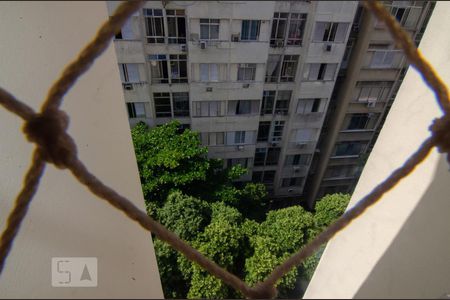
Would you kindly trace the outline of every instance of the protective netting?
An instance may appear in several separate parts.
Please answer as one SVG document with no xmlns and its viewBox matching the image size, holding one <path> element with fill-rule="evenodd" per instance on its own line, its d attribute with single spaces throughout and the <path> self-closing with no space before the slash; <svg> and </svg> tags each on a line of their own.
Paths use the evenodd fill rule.
<svg viewBox="0 0 450 300">
<path fill-rule="evenodd" d="M 430 127 L 431 136 L 424 141 L 416 152 L 409 157 L 404 164 L 393 172 L 389 176 L 336 221 L 300 250 L 274 269 L 266 279 L 252 287 L 206 257 L 138 208 L 130 201 L 95 177 L 78 158 L 75 142 L 66 131 L 69 119 L 68 115 L 59 109 L 64 96 L 80 76 L 88 70 L 95 60 L 106 50 L 114 36 L 121 28 L 129 17 L 143 5 L 144 1 L 130 1 L 120 5 L 108 21 L 103 24 L 95 37 L 81 52 L 78 57 L 65 68 L 61 76 L 50 89 L 40 112 L 36 112 L 26 104 L 18 100 L 4 89 L 0 88 L 0 105 L 23 119 L 25 123 L 23 130 L 28 140 L 36 144 L 31 165 L 25 176 L 22 189 L 16 198 L 15 205 L 8 218 L 6 228 L 1 236 L 0 247 L 0 273 L 3 269 L 6 259 L 33 197 L 38 188 L 40 179 L 47 163 L 51 163 L 61 169 L 68 169 L 79 182 L 87 187 L 92 193 L 105 200 L 147 230 L 151 232 L 207 271 L 249 298 L 273 298 L 277 295 L 276 284 L 282 277 L 335 235 L 372 205 L 381 199 L 382 195 L 391 189 L 403 178 L 412 172 L 419 163 L 424 160 L 433 147 L 437 147 L 440 152 L 450 153 L 450 106 L 447 87 L 417 49 L 408 35 L 399 24 L 381 4 L 375 1 L 364 2 L 365 7 L 384 22 L 397 43 L 403 50 L 410 63 L 421 73 L 425 81 L 434 91 L 439 104 L 444 113 L 443 117 L 436 119 Z"/>
</svg>

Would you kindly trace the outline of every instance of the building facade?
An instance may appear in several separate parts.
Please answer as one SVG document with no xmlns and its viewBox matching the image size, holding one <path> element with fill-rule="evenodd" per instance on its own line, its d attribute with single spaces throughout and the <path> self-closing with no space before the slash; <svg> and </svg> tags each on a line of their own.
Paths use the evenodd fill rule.
<svg viewBox="0 0 450 300">
<path fill-rule="evenodd" d="M 373 147 L 408 68 L 408 64 L 401 50 L 397 48 L 391 36 L 384 25 L 368 12 L 359 4 L 347 44 L 347 49 L 331 100 L 314 159 L 314 165 L 310 170 L 305 195 L 308 204 L 311 208 L 315 201 L 326 194 L 339 192 L 352 193 L 367 159 Z M 435 5 L 435 1 L 384 1 L 385 5 L 418 45 L 421 39 Z"/>
<path fill-rule="evenodd" d="M 155 127 L 174 119 L 180 120 L 182 127 L 199 132 L 202 144 L 209 147 L 209 157 L 224 159 L 224 167 L 241 164 L 250 171 L 239 180 L 264 183 L 273 198 L 305 200 L 311 205 L 317 197 L 329 192 L 352 190 L 363 163 L 362 157 L 369 152 L 407 66 L 401 52 L 395 49 L 387 31 L 364 13 L 356 1 L 147 1 L 142 9 L 127 22 L 114 41 L 130 124 L 142 121 Z M 426 15 L 426 1 L 394 1 L 391 5 L 392 11 L 414 35 L 419 35 Z M 118 3 L 110 1 L 108 5 L 109 14 L 113 12 Z"/>
<path fill-rule="evenodd" d="M 241 180 L 263 182 L 274 197 L 298 197 L 302 195 L 305 183 L 344 52 L 358 2 L 264 1 L 260 2 L 230 1 L 148 1 L 143 8 L 131 18 L 116 37 L 115 44 L 131 126 L 142 120 L 150 126 L 156 126 L 177 118 L 185 127 L 199 132 L 203 144 L 209 148 L 209 156 L 224 159 L 225 167 L 240 163 L 250 171 Z M 109 2 L 110 14 L 119 3 Z"/>
</svg>

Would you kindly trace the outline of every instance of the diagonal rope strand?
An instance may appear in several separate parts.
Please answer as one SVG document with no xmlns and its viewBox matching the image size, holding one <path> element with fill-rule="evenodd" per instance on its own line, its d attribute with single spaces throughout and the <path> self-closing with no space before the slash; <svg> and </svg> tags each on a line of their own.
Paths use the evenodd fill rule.
<svg viewBox="0 0 450 300">
<path fill-rule="evenodd" d="M 323 244 L 327 242 L 336 234 L 365 212 L 371 206 L 381 199 L 383 195 L 390 190 L 405 177 L 409 175 L 413 171 L 415 167 L 425 159 L 434 146 L 434 140 L 430 137 L 423 143 L 416 152 L 412 154 L 404 164 L 399 168 L 393 171 L 390 176 L 377 186 L 367 195 L 360 200 L 354 207 L 347 211 L 336 221 L 328 227 L 303 248 L 289 258 L 275 269 L 267 278 L 263 284 L 269 285 L 273 285 L 294 267 L 299 265 L 304 259 L 311 255 Z"/>
<path fill-rule="evenodd" d="M 1 105 L 6 109 L 12 113 L 20 117 L 26 121 L 30 120 L 34 115 L 35 113 L 33 109 L 32 108 L 16 99 L 14 96 L 7 91 L 0 87 L 0 105 Z"/>
<path fill-rule="evenodd" d="M 448 89 L 444 82 L 430 64 L 416 47 L 413 42 L 409 34 L 403 30 L 401 26 L 398 22 L 386 9 L 382 4 L 377 1 L 369 0 L 371 1 L 363 1 L 363 3 L 367 9 L 374 13 L 379 20 L 384 22 L 395 41 L 399 44 L 412 65 L 419 71 L 427 84 L 435 93 L 437 97 L 438 103 L 443 111 L 448 114 L 450 111 L 450 106 Z"/>
<path fill-rule="evenodd" d="M 45 170 L 45 163 L 41 157 L 39 151 L 35 150 L 33 154 L 33 161 L 31 166 L 25 176 L 22 189 L 16 199 L 14 207 L 7 220 L 7 225 L 5 230 L 4 230 L 0 239 L 0 275 L 5 265 L 6 259 L 12 247 L 14 240 L 17 235 L 23 220 L 27 213 L 30 204 L 38 188 L 40 178 Z"/>
<path fill-rule="evenodd" d="M 51 108 L 56 108 L 60 106 L 62 102 L 62 98 L 75 83 L 78 78 L 89 69 L 97 57 L 98 57 L 106 50 L 115 34 L 119 31 L 129 17 L 141 7 L 144 2 L 140 0 L 135 2 L 135 0 L 122 3 L 116 10 L 112 17 L 102 25 L 94 39 L 82 50 L 76 59 L 65 68 L 60 77 L 53 85 L 50 89 L 46 100 L 42 106 L 42 112 Z"/>
</svg>

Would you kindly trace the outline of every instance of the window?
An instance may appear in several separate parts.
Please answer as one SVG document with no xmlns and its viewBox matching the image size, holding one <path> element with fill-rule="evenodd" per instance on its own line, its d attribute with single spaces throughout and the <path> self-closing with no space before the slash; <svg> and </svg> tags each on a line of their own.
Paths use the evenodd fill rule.
<svg viewBox="0 0 450 300">
<path fill-rule="evenodd" d="M 391 88 L 393 86 L 393 82 L 384 81 L 380 82 L 372 82 L 368 81 L 368 82 L 361 81 L 356 84 L 355 93 L 353 97 L 354 101 L 363 102 L 387 101 L 388 96 Z"/>
<path fill-rule="evenodd" d="M 227 115 L 243 115 L 254 114 L 258 114 L 259 108 L 259 101 L 257 100 L 230 100 L 232 101 L 228 101 L 228 111 Z"/>
<path fill-rule="evenodd" d="M 256 66 L 256 64 L 239 64 L 238 69 L 237 80 L 240 81 L 251 81 L 255 80 Z"/>
<path fill-rule="evenodd" d="M 297 129 L 295 133 L 295 142 L 300 143 L 307 143 L 312 141 L 315 140 L 316 136 L 317 129 L 313 128 L 304 128 L 302 129 Z"/>
<path fill-rule="evenodd" d="M 189 93 L 185 92 L 180 92 L 178 93 L 172 93 L 173 101 L 173 108 L 174 116 L 177 117 L 189 117 Z"/>
<path fill-rule="evenodd" d="M 258 40 L 260 28 L 260 21 L 258 20 L 242 20 L 241 36 L 241 40 L 246 41 L 254 41 Z"/>
<path fill-rule="evenodd" d="M 339 142 L 341 143 L 337 143 L 335 147 L 333 156 L 357 156 L 364 151 L 364 149 L 367 143 L 365 142 Z"/>
<path fill-rule="evenodd" d="M 140 80 L 138 64 L 119 64 L 120 75 L 122 83 L 135 83 L 140 82 Z"/>
<path fill-rule="evenodd" d="M 170 60 L 171 82 L 174 83 L 186 83 L 188 82 L 187 77 L 187 55 L 170 55 Z"/>
<path fill-rule="evenodd" d="M 185 10 L 166 10 L 167 21 L 168 31 L 168 44 L 186 44 L 186 27 Z"/>
<path fill-rule="evenodd" d="M 255 158 L 254 165 L 256 166 L 273 165 L 277 165 L 278 163 L 279 157 L 281 150 L 282 149 L 278 147 L 274 147 L 272 148 L 256 148 L 255 153 Z"/>
<path fill-rule="evenodd" d="M 219 32 L 220 20 L 218 19 L 200 19 L 200 39 L 205 40 L 218 40 L 219 38 Z"/>
<path fill-rule="evenodd" d="M 346 130 L 367 130 L 374 129 L 378 118 L 380 114 L 364 113 L 362 114 L 348 114 L 345 119 L 344 122 L 344 127 L 342 127 Z"/>
<path fill-rule="evenodd" d="M 291 82 L 295 80 L 296 70 L 297 72 L 298 55 L 285 55 L 282 60 L 282 55 L 269 55 L 266 71 L 266 82 Z"/>
<path fill-rule="evenodd" d="M 296 71 L 297 69 L 298 55 L 285 55 L 283 61 L 281 72 L 281 76 L 280 81 L 283 82 L 293 82 L 295 79 Z"/>
<path fill-rule="evenodd" d="M 294 155 L 287 155 L 286 158 L 285 162 L 285 166 L 307 166 L 309 163 L 311 159 L 311 154 L 296 154 Z"/>
<path fill-rule="evenodd" d="M 268 148 L 266 160 L 265 164 L 268 165 L 277 165 L 278 163 L 279 157 L 281 150 L 281 148 L 277 148 L 279 147 L 275 148 Z"/>
<path fill-rule="evenodd" d="M 271 46 L 281 47 L 284 46 L 285 34 L 287 26 L 288 18 L 289 13 L 285 13 L 275 12 L 273 17 L 272 24 L 271 38 L 270 41 Z"/>
<path fill-rule="evenodd" d="M 190 124 L 180 124 L 177 131 L 180 134 L 182 134 L 186 129 L 190 129 Z"/>
<path fill-rule="evenodd" d="M 273 112 L 273 107 L 274 107 L 276 91 L 264 91 L 263 94 L 262 106 L 261 111 L 261 115 L 268 114 L 272 114 Z"/>
<path fill-rule="evenodd" d="M 200 134 L 200 138 L 201 140 L 203 145 L 208 146 L 223 146 L 225 143 L 225 132 L 204 132 Z"/>
<path fill-rule="evenodd" d="M 164 22 L 163 17 L 163 13 L 161 9 L 144 9 L 145 24 L 146 30 L 146 37 L 148 43 L 164 43 L 165 41 Z"/>
<path fill-rule="evenodd" d="M 305 67 L 304 79 L 307 80 L 313 81 L 320 80 L 327 81 L 334 80 L 335 75 L 337 67 L 337 64 L 314 63 L 313 63 L 312 64 L 308 64 L 306 68 Z"/>
<path fill-rule="evenodd" d="M 340 165 L 336 166 L 330 166 L 328 167 L 324 176 L 324 179 L 340 179 L 353 178 L 357 176 L 360 172 L 361 171 L 361 167 L 357 165 Z"/>
<path fill-rule="evenodd" d="M 210 117 L 223 116 L 223 114 L 222 105 L 223 101 L 194 101 L 193 104 L 194 117 Z"/>
<path fill-rule="evenodd" d="M 278 91 L 277 93 L 277 97 L 275 107 L 275 113 L 278 114 L 287 115 L 288 113 L 290 100 L 292 93 L 292 91 Z"/>
<path fill-rule="evenodd" d="M 145 118 L 146 116 L 145 110 L 145 106 L 144 102 L 134 102 L 132 103 L 127 103 L 127 107 L 129 118 Z"/>
<path fill-rule="evenodd" d="M 276 142 L 281 141 L 283 133 L 284 125 L 285 125 L 285 121 L 274 121 L 273 124 L 273 128 L 271 140 L 272 142 Z"/>
<path fill-rule="evenodd" d="M 391 68 L 396 66 L 399 65 L 399 59 L 398 59 L 401 54 L 401 52 L 397 50 L 393 50 L 390 49 L 386 50 L 379 50 L 369 51 L 372 53 L 372 57 L 369 66 L 371 68 Z"/>
<path fill-rule="evenodd" d="M 290 178 L 283 178 L 282 181 L 281 187 L 289 187 L 298 186 L 302 186 L 304 179 L 304 177 L 292 177 Z"/>
<path fill-rule="evenodd" d="M 218 68 L 219 70 L 218 64 L 200 64 L 200 81 L 204 82 L 215 81 L 219 81 L 219 73 Z"/>
<path fill-rule="evenodd" d="M 131 40 L 136 38 L 134 34 L 131 22 L 131 19 L 128 19 L 124 24 L 120 31 L 115 35 L 115 39 L 121 40 L 119 39 L 127 40 Z"/>
<path fill-rule="evenodd" d="M 155 105 L 155 109 L 156 117 L 172 117 L 171 103 L 170 98 L 170 93 L 154 93 L 153 96 Z"/>
<path fill-rule="evenodd" d="M 234 137 L 234 144 L 244 144 L 245 142 L 245 133 L 247 132 L 243 131 L 236 131 Z"/>
<path fill-rule="evenodd" d="M 270 129 L 271 122 L 269 121 L 263 121 L 259 122 L 259 123 L 257 139 L 258 142 L 264 142 L 268 141 Z"/>
<path fill-rule="evenodd" d="M 300 46 L 302 45 L 302 41 L 307 14 L 293 13 L 291 13 L 290 18 L 288 37 L 287 41 L 287 45 L 291 45 Z"/>
<path fill-rule="evenodd" d="M 265 81 L 268 82 L 277 82 L 279 77 L 281 66 L 281 55 L 269 55 L 267 64 Z"/>
<path fill-rule="evenodd" d="M 420 16 L 422 8 L 417 6 L 416 7 L 406 6 L 400 7 L 402 6 L 392 6 L 391 9 L 391 13 L 397 20 L 400 24 L 407 28 L 411 28 L 415 27 Z"/>
<path fill-rule="evenodd" d="M 347 30 L 349 26 L 349 23 L 343 23 L 321 22 L 316 22 L 315 28 L 313 36 L 313 42 L 334 42 L 341 43 L 345 41 Z"/>
<path fill-rule="evenodd" d="M 166 55 L 150 55 L 149 58 L 150 62 L 151 78 L 152 78 L 151 82 L 154 83 L 169 83 L 168 64 Z"/>
<path fill-rule="evenodd" d="M 245 168 L 247 168 L 251 159 L 252 158 L 229 158 L 228 160 L 227 158 L 226 164 L 227 168 L 230 168 L 236 165 L 240 165 Z"/>
<path fill-rule="evenodd" d="M 298 114 L 305 114 L 323 112 L 325 103 L 325 99 L 316 98 L 314 99 L 299 99 L 296 112 Z"/>
<path fill-rule="evenodd" d="M 275 175 L 276 171 L 254 171 L 252 175 L 252 181 L 271 185 L 273 184 L 275 177 Z"/>
</svg>

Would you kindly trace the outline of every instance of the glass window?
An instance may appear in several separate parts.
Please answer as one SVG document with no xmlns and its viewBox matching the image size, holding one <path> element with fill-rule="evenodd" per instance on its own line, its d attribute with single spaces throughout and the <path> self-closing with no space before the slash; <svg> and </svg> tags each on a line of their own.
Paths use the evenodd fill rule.
<svg viewBox="0 0 450 300">
<path fill-rule="evenodd" d="M 187 56 L 185 55 L 170 55 L 170 62 L 171 78 L 171 82 L 174 83 L 186 83 L 188 82 L 187 75 Z"/>
<path fill-rule="evenodd" d="M 272 22 L 272 27 L 271 34 L 270 45 L 274 47 L 283 47 L 284 43 L 287 25 L 288 19 L 288 13 L 285 13 L 275 12 L 274 15 Z"/>
<path fill-rule="evenodd" d="M 258 20 L 242 20 L 241 36 L 241 40 L 245 40 L 249 41 L 253 40 L 254 41 L 258 40 L 260 28 L 260 21 Z"/>
<path fill-rule="evenodd" d="M 256 64 L 239 64 L 237 78 L 238 81 L 251 81 L 255 80 L 256 66 Z"/>
<path fill-rule="evenodd" d="M 200 64 L 200 81 L 205 82 L 215 81 L 219 81 L 219 68 L 218 64 Z"/>
<path fill-rule="evenodd" d="M 236 131 L 234 137 L 234 144 L 244 144 L 245 142 L 245 133 L 247 132 L 243 131 Z"/>
<path fill-rule="evenodd" d="M 177 93 L 172 93 L 173 99 L 173 106 L 174 116 L 183 117 L 189 117 L 189 93 L 185 92 L 181 92 Z"/>
<path fill-rule="evenodd" d="M 205 40 L 218 40 L 219 38 L 219 32 L 220 20 L 218 19 L 200 19 L 200 39 Z"/>
<path fill-rule="evenodd" d="M 146 37 L 148 43 L 164 43 L 165 41 L 163 14 L 161 9 L 144 9 L 145 24 L 146 30 Z"/>
<path fill-rule="evenodd" d="M 127 107 L 129 118 L 145 118 L 146 116 L 145 110 L 145 106 L 144 102 L 134 102 L 132 103 L 127 103 Z"/>
<path fill-rule="evenodd" d="M 255 151 L 254 165 L 257 166 L 263 166 L 265 163 L 266 156 L 267 150 L 267 148 L 256 148 Z"/>
<path fill-rule="evenodd" d="M 287 187 L 300 186 L 303 184 L 304 178 L 305 177 L 292 177 L 290 178 L 283 178 L 282 181 L 282 187 Z"/>
<path fill-rule="evenodd" d="M 120 76 L 123 83 L 135 83 L 140 82 L 140 80 L 138 64 L 119 64 Z"/>
<path fill-rule="evenodd" d="M 357 156 L 364 151 L 364 149 L 367 143 L 365 142 L 341 142 L 336 144 L 334 151 L 334 155 L 332 156 Z"/>
<path fill-rule="evenodd" d="M 350 23 L 343 23 L 321 22 L 316 22 L 315 28 L 313 36 L 313 42 L 337 42 L 341 43 L 345 41 L 346 34 Z"/>
<path fill-rule="evenodd" d="M 170 98 L 170 93 L 154 93 L 153 95 L 155 106 L 155 110 L 156 116 L 157 118 L 162 117 L 172 117 L 171 103 Z"/>
<path fill-rule="evenodd" d="M 166 10 L 167 21 L 168 29 L 168 44 L 186 44 L 186 23 L 185 14 L 184 10 Z"/>
<path fill-rule="evenodd" d="M 269 148 L 267 152 L 266 165 L 277 165 L 278 163 L 279 157 L 281 150 L 281 148 L 276 147 L 273 148 Z"/>
<path fill-rule="evenodd" d="M 194 101 L 193 104 L 194 117 L 206 117 L 223 116 L 222 109 L 221 109 L 223 101 Z"/>
<path fill-rule="evenodd" d="M 264 142 L 268 141 L 271 123 L 270 121 L 263 121 L 259 122 L 259 123 L 257 139 L 258 142 Z"/>
<path fill-rule="evenodd" d="M 296 71 L 297 69 L 298 55 L 285 55 L 283 59 L 283 62 L 281 72 L 281 76 L 280 81 L 283 82 L 291 82 L 295 80 Z"/>
<path fill-rule="evenodd" d="M 248 166 L 248 163 L 251 158 L 229 158 L 231 159 L 227 159 L 227 168 L 230 168 L 236 165 L 240 165 L 245 168 L 249 167 Z"/>
<path fill-rule="evenodd" d="M 291 99 L 292 91 L 278 91 L 277 94 L 277 98 L 275 108 L 275 113 L 278 114 L 286 115 L 288 114 L 290 99 Z"/>
<path fill-rule="evenodd" d="M 275 101 L 275 97 L 276 91 L 264 91 L 263 94 L 262 106 L 261 111 L 261 115 L 268 114 L 272 114 Z"/>
<path fill-rule="evenodd" d="M 265 81 L 268 82 L 277 82 L 278 80 L 281 68 L 281 60 L 282 56 L 280 55 L 269 55 L 267 64 L 266 73 L 266 77 Z"/>
<path fill-rule="evenodd" d="M 306 22 L 307 15 L 305 14 L 295 13 L 291 13 L 290 19 L 289 30 L 288 34 L 287 45 L 290 45 L 301 46 Z"/>
<path fill-rule="evenodd" d="M 152 83 L 169 83 L 168 63 L 167 60 L 166 55 L 150 55 L 149 57 L 150 63 L 150 67 L 151 73 Z"/>
<path fill-rule="evenodd" d="M 311 159 L 311 154 L 296 154 L 294 155 L 287 155 L 286 158 L 285 162 L 285 166 L 307 166 L 309 163 Z"/>
<path fill-rule="evenodd" d="M 285 125 L 285 121 L 274 121 L 273 124 L 273 128 L 271 140 L 273 142 L 281 141 L 283 133 L 284 125 Z"/>
<path fill-rule="evenodd" d="M 318 80 L 330 81 L 334 80 L 335 75 L 337 67 L 337 64 L 311 63 L 313 64 L 308 64 L 308 66 L 305 73 L 304 79 L 313 81 Z"/>
</svg>

